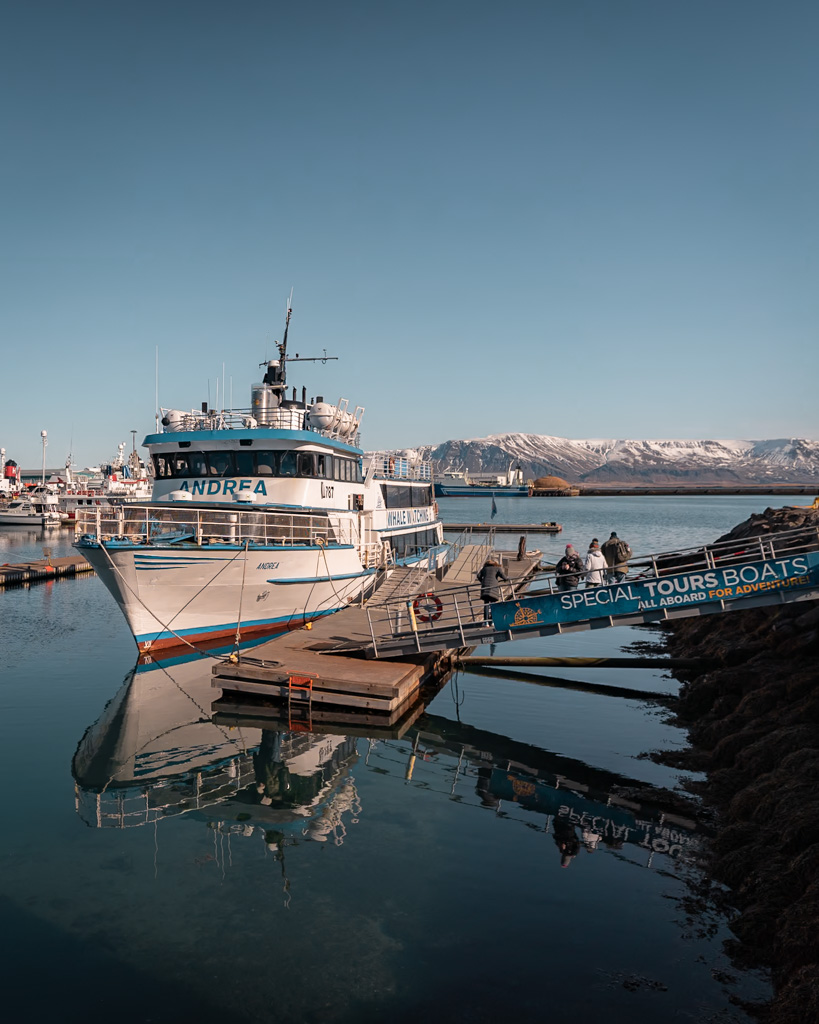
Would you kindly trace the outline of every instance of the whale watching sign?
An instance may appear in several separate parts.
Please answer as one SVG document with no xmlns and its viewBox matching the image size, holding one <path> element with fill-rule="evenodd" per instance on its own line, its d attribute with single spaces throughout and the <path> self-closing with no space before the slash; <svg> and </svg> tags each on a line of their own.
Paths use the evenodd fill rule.
<svg viewBox="0 0 819 1024">
<path fill-rule="evenodd" d="M 528 597 L 490 606 L 494 628 L 504 631 L 531 628 L 551 623 L 570 623 L 612 616 L 622 616 L 650 611 L 713 603 L 765 595 L 777 590 L 819 587 L 819 552 L 809 552 L 795 556 L 754 562 L 718 569 L 701 570 L 664 577 L 647 577 L 617 584 Z"/>
</svg>

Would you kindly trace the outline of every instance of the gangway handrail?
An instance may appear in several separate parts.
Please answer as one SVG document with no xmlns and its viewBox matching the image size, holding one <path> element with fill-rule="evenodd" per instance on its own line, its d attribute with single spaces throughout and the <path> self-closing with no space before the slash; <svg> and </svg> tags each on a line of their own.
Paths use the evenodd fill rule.
<svg viewBox="0 0 819 1024">
<path fill-rule="evenodd" d="M 541 634 L 589 627 L 587 623 L 595 619 L 607 625 L 638 623 L 781 601 L 811 599 L 819 589 L 819 559 L 798 556 L 819 551 L 819 527 L 807 528 L 726 540 L 633 558 L 624 577 L 598 588 L 560 585 L 553 569 L 527 577 L 526 582 L 539 581 L 544 585 L 537 589 L 529 589 L 519 597 L 511 585 L 502 585 L 500 600 L 487 617 L 480 601 L 477 581 L 440 589 L 436 593 L 440 608 L 416 622 L 412 631 L 401 628 L 401 618 L 393 613 L 408 599 L 385 600 L 380 615 L 370 616 L 370 628 L 376 657 L 379 649 L 389 648 L 385 653 L 393 656 L 404 641 L 420 651 L 515 638 L 530 629 Z M 538 599 L 551 598 L 556 594 L 569 594 L 567 608 L 578 608 L 564 626 L 559 619 L 545 621 L 534 613 L 514 623 L 519 632 L 512 636 L 512 627 L 499 624 L 510 620 L 511 611 L 496 619 L 496 613 L 514 601 L 516 609 L 545 607 Z M 685 586 L 712 587 L 712 594 L 698 597 L 697 602 L 712 601 L 692 607 L 667 606 L 662 600 L 639 603 L 632 590 L 660 595 L 677 586 L 673 578 Z M 726 580 L 736 577 L 743 581 L 737 591 L 707 581 L 712 578 Z M 623 597 L 632 602 L 628 611 L 605 609 L 605 601 L 614 604 Z M 777 582 L 744 588 L 751 577 L 762 579 L 777 575 Z"/>
</svg>

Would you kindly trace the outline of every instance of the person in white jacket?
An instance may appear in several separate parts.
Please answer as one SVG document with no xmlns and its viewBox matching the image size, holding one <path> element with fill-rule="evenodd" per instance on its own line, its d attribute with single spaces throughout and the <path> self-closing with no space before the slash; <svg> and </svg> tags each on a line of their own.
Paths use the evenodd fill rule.
<svg viewBox="0 0 819 1024">
<path fill-rule="evenodd" d="M 591 541 L 585 561 L 586 577 L 586 587 L 596 587 L 602 585 L 604 581 L 604 574 L 606 567 L 606 561 L 596 538 Z"/>
</svg>

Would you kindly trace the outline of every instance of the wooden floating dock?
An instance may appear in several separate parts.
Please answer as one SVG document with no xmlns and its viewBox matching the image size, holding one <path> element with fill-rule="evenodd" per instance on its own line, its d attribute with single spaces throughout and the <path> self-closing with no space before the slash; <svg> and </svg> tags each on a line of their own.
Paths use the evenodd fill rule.
<svg viewBox="0 0 819 1024">
<path fill-rule="evenodd" d="M 421 698 L 422 689 L 450 671 L 455 649 L 411 654 L 376 660 L 362 657 L 360 647 L 371 647 L 372 639 L 366 608 L 354 605 L 313 622 L 310 627 L 288 632 L 252 649 L 252 655 L 242 655 L 235 661 L 223 661 L 213 667 L 212 685 L 234 698 L 277 702 L 289 721 L 311 729 L 313 719 L 320 721 L 330 708 L 373 716 L 387 727 L 401 722 L 414 711 Z M 490 545 L 470 545 L 463 549 L 442 582 L 433 574 L 419 579 L 416 569 L 397 569 L 370 603 L 407 592 L 407 600 L 420 593 L 443 592 L 475 580 L 475 572 L 492 552 Z M 534 550 L 519 560 L 503 560 L 512 582 L 525 588 L 527 578 L 539 568 L 541 552 Z"/>
<path fill-rule="evenodd" d="M 478 523 L 451 523 L 443 522 L 444 531 L 456 531 L 461 532 L 469 530 L 476 532 L 487 532 L 524 534 L 529 533 L 552 534 L 562 532 L 563 528 L 561 524 L 553 522 L 512 524 Z"/>
<path fill-rule="evenodd" d="M 398 715 L 387 716 L 363 712 L 352 709 L 345 711 L 331 707 L 312 710 L 310 723 L 312 732 L 338 734 L 340 727 L 346 736 L 357 736 L 372 739 L 401 739 L 423 713 L 429 699 L 437 694 L 440 687 L 436 687 L 416 701 L 411 702 L 406 711 Z M 240 695 L 234 694 L 229 697 L 218 698 L 212 706 L 214 724 L 232 727 L 287 730 L 293 732 L 294 721 L 288 714 L 288 706 L 240 700 Z"/>
<path fill-rule="evenodd" d="M 0 587 L 10 586 L 43 581 L 60 577 L 67 577 L 94 572 L 92 566 L 81 556 L 69 556 L 58 558 L 47 558 L 19 563 L 0 565 Z"/>
</svg>

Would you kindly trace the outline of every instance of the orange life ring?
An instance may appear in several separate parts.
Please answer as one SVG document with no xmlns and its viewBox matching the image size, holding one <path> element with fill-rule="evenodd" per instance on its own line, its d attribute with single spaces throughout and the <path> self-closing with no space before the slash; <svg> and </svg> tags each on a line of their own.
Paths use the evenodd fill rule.
<svg viewBox="0 0 819 1024">
<path fill-rule="evenodd" d="M 439 597 L 433 592 L 427 592 L 417 596 L 413 602 L 413 610 L 418 620 L 422 622 L 433 622 L 438 620 L 441 616 L 443 610 L 443 606 Z"/>
</svg>

